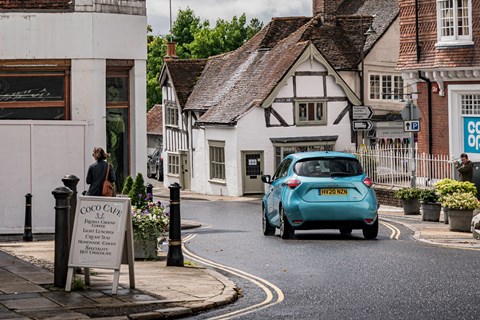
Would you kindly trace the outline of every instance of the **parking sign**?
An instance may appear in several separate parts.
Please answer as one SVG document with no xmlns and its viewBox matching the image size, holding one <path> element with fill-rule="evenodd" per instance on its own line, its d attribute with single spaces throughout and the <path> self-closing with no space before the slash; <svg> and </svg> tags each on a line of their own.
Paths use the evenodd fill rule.
<svg viewBox="0 0 480 320">
<path fill-rule="evenodd" d="M 418 120 L 413 120 L 409 121 L 404 121 L 404 131 L 407 132 L 416 132 L 420 131 L 420 121 Z"/>
</svg>

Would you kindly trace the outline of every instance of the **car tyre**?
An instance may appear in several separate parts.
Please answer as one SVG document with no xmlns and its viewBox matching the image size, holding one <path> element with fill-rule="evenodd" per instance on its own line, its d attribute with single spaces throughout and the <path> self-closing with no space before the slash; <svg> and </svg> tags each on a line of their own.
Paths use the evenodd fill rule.
<svg viewBox="0 0 480 320">
<path fill-rule="evenodd" d="M 148 178 L 152 178 L 153 175 L 152 174 L 150 168 L 150 167 L 147 163 L 147 176 Z"/>
<path fill-rule="evenodd" d="M 271 236 L 275 235 L 276 228 L 270 225 L 270 224 L 266 215 L 266 210 L 264 207 L 262 215 L 262 224 L 263 234 L 266 236 Z"/>
<path fill-rule="evenodd" d="M 340 228 L 339 230 L 342 235 L 351 235 L 352 231 L 352 229 L 350 228 Z"/>
<path fill-rule="evenodd" d="M 158 166 L 156 169 L 155 178 L 159 181 L 163 181 L 163 174 L 160 173 L 160 169 Z"/>
<path fill-rule="evenodd" d="M 365 226 L 362 231 L 363 231 L 364 238 L 368 240 L 374 239 L 377 237 L 378 233 L 378 217 L 373 224 Z"/>
<path fill-rule="evenodd" d="M 294 237 L 295 230 L 292 227 L 288 221 L 283 208 L 282 206 L 280 209 L 280 237 L 283 239 L 290 239 Z"/>
</svg>

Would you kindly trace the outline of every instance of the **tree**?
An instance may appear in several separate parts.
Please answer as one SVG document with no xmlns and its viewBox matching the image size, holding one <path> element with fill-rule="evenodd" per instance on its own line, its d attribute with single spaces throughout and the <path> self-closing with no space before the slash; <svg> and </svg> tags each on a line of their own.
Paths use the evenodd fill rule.
<svg viewBox="0 0 480 320">
<path fill-rule="evenodd" d="M 159 75 L 162 69 L 164 56 L 166 55 L 166 39 L 160 36 L 154 36 L 150 34 L 147 34 L 147 68 L 146 72 L 147 80 L 147 111 L 151 109 L 154 105 L 161 102 L 161 89 L 159 83 Z M 151 32 L 151 27 L 149 31 Z"/>
<path fill-rule="evenodd" d="M 186 10 L 179 10 L 178 13 L 177 18 L 173 24 L 172 29 L 173 40 L 177 45 L 177 55 L 181 58 L 187 59 L 191 57 L 191 53 L 189 48 L 189 44 L 194 41 L 194 36 L 197 31 L 201 28 L 200 18 L 196 16 L 192 9 L 191 10 L 188 6 Z"/>
</svg>

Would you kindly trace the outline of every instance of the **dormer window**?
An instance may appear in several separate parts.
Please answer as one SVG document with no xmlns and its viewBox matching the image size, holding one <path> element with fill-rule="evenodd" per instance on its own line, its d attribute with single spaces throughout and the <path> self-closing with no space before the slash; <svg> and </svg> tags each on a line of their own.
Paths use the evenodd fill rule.
<svg viewBox="0 0 480 320">
<path fill-rule="evenodd" d="M 437 42 L 436 46 L 448 46 L 469 45 L 473 45 L 472 36 L 472 7 L 471 0 L 437 0 Z"/>
</svg>

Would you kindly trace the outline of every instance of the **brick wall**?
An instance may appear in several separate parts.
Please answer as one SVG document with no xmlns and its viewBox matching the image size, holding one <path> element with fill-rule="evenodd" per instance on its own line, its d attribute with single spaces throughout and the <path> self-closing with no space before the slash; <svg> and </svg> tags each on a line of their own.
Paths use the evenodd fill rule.
<svg viewBox="0 0 480 320">
<path fill-rule="evenodd" d="M 0 0 L 0 9 L 7 10 L 22 10 L 27 9 L 25 10 L 42 9 L 70 9 L 72 6 L 71 0 L 31 0 L 27 1 L 23 0 Z"/>
<path fill-rule="evenodd" d="M 398 189 L 396 188 L 376 186 L 374 188 L 377 196 L 378 202 L 382 205 L 394 206 L 398 207 L 402 207 L 402 203 L 401 200 L 397 199 L 394 198 L 394 192 Z"/>
<path fill-rule="evenodd" d="M 339 6 L 343 1 L 344 0 L 312 0 L 313 11 L 313 15 L 322 14 L 326 20 L 330 20 L 334 18 L 336 11 Z"/>
<path fill-rule="evenodd" d="M 418 30 L 420 46 L 420 60 L 417 62 L 417 54 L 416 37 L 417 27 L 415 21 L 415 0 L 399 0 L 400 16 L 400 53 L 397 65 L 397 69 L 410 69 L 431 68 L 480 66 L 480 0 L 472 0 L 473 37 L 474 45 L 469 47 L 455 47 L 441 48 L 435 47 L 437 40 L 437 31 L 436 0 L 418 0 L 419 10 L 419 21 Z"/>
</svg>

